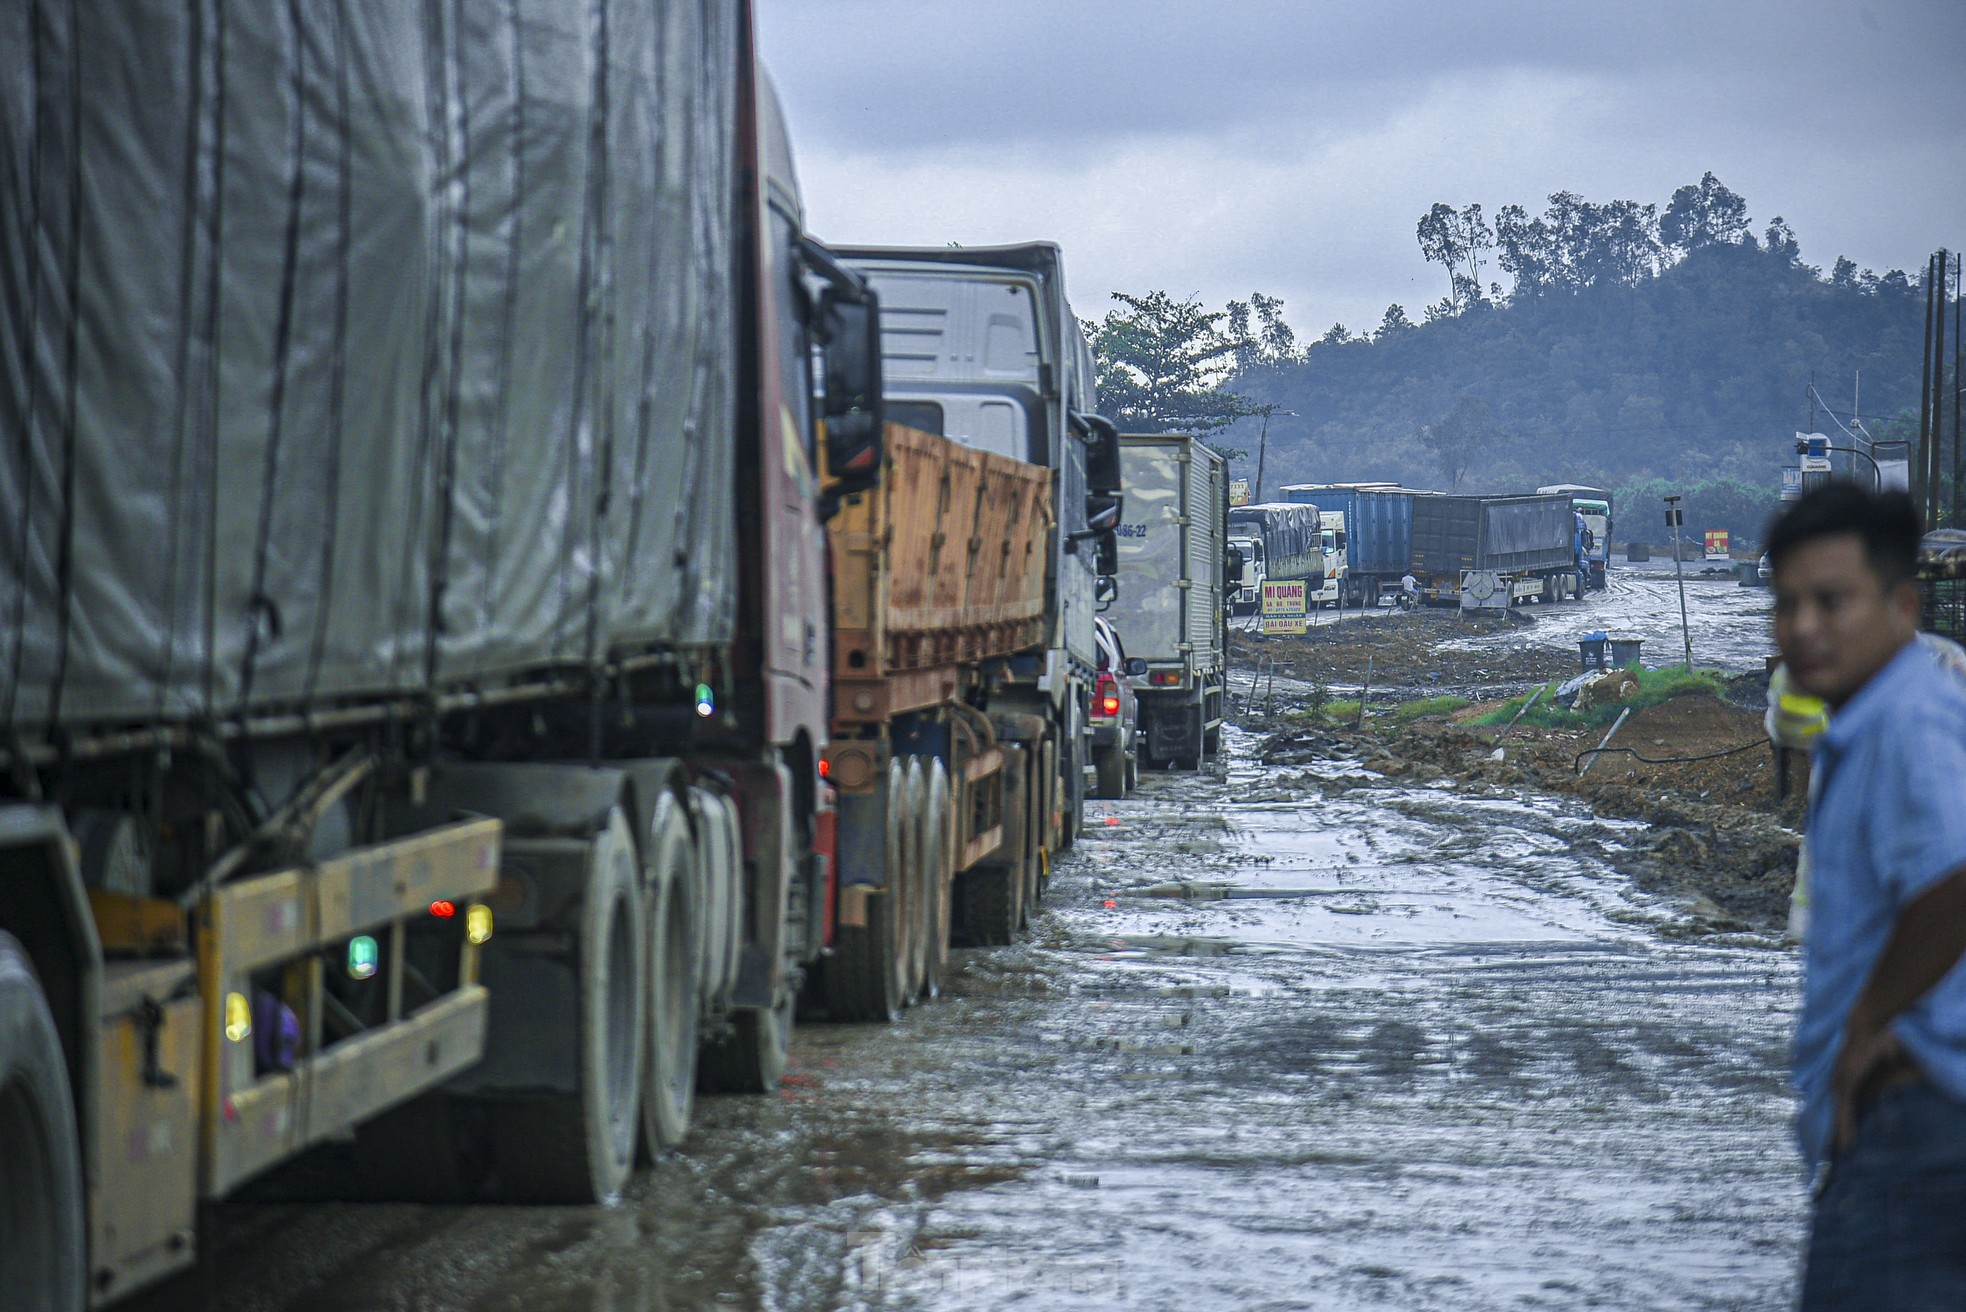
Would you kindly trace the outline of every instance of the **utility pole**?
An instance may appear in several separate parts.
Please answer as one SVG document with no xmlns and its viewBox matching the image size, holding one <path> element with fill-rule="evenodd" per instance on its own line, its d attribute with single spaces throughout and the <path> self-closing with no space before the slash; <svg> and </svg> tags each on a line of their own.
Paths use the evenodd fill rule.
<svg viewBox="0 0 1966 1312">
<path fill-rule="evenodd" d="M 1296 413 L 1278 409 L 1276 403 L 1269 403 L 1257 408 L 1254 412 L 1262 414 L 1263 422 L 1259 436 L 1259 462 L 1255 485 L 1252 496 L 1252 502 L 1260 504 L 1263 500 L 1262 491 L 1263 487 L 1267 442 L 1267 427 L 1272 413 L 1279 413 L 1287 417 L 1296 417 Z"/>
<path fill-rule="evenodd" d="M 1685 661 L 1685 665 L 1690 673 L 1693 665 L 1682 568 L 1679 530 L 1684 515 L 1678 503 L 1683 499 L 1680 495 L 1665 496 L 1667 525 L 1673 530 L 1673 553 L 1681 614 Z"/>
</svg>

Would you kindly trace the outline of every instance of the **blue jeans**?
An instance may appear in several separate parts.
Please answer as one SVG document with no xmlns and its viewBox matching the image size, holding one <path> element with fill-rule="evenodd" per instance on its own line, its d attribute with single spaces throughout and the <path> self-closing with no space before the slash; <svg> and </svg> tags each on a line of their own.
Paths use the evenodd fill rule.
<svg viewBox="0 0 1966 1312">
<path fill-rule="evenodd" d="M 1955 1312 L 1966 1305 L 1966 1107 L 1923 1080 L 1886 1090 L 1863 1106 L 1852 1144 L 1832 1162 L 1826 1185 L 1816 1205 L 1803 1281 L 1802 1312 L 1841 1312 L 1845 1309 L 1891 1309 L 1895 1312 Z"/>
</svg>

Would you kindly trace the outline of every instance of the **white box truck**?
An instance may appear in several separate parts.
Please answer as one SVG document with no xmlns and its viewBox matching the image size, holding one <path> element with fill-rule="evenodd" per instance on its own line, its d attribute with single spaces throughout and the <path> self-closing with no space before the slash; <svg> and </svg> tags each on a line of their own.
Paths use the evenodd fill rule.
<svg viewBox="0 0 1966 1312">
<path fill-rule="evenodd" d="M 1125 504 L 1119 534 L 1118 593 L 1106 613 L 1133 656 L 1146 659 L 1149 671 L 1139 686 L 1140 720 L 1146 738 L 1141 759 L 1151 767 L 1198 768 L 1204 757 L 1218 752 L 1226 665 L 1226 609 L 1224 593 L 1228 494 L 1225 458 L 1189 434 L 1121 435 L 1121 449 Z"/>
</svg>

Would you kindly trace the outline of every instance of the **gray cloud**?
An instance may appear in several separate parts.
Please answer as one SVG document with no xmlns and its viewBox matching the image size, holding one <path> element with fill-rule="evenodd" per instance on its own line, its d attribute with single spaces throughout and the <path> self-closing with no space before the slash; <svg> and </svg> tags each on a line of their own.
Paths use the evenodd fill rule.
<svg viewBox="0 0 1966 1312">
<path fill-rule="evenodd" d="M 1412 225 L 1432 201 L 1540 204 L 1555 189 L 1664 203 L 1672 188 L 1712 169 L 1748 198 L 1758 225 L 1782 213 L 1817 263 L 1845 254 L 1876 267 L 1914 264 L 1937 244 L 1960 244 L 1966 205 L 1966 7 L 1950 0 L 1657 3 L 1219 3 L 1005 0 L 963 6 L 895 0 L 758 0 L 762 45 L 786 103 L 815 227 L 842 240 L 977 242 L 1050 235 L 1066 243 L 1080 312 L 1096 316 L 1112 288 L 1196 291 L 1212 302 L 1258 289 L 1284 294 L 1299 329 L 1318 333 L 1335 318 L 1364 329 L 1395 299 L 1414 312 L 1444 291 L 1444 279 L 1419 260 Z"/>
</svg>

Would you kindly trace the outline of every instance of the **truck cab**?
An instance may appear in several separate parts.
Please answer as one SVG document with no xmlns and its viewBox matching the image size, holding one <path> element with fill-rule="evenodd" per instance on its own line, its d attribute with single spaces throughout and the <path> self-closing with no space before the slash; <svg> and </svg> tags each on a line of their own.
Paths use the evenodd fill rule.
<svg viewBox="0 0 1966 1312">
<path fill-rule="evenodd" d="M 1229 547 L 1240 553 L 1242 564 L 1238 581 L 1239 588 L 1230 599 L 1228 605 L 1230 613 L 1236 615 L 1250 615 L 1260 610 L 1262 586 L 1266 576 L 1266 563 L 1263 543 L 1260 535 L 1232 535 L 1228 540 Z"/>
<path fill-rule="evenodd" d="M 1320 551 L 1324 568 L 1322 586 L 1311 598 L 1311 604 L 1339 606 L 1348 593 L 1347 521 L 1344 512 L 1327 510 L 1320 513 Z"/>
</svg>

